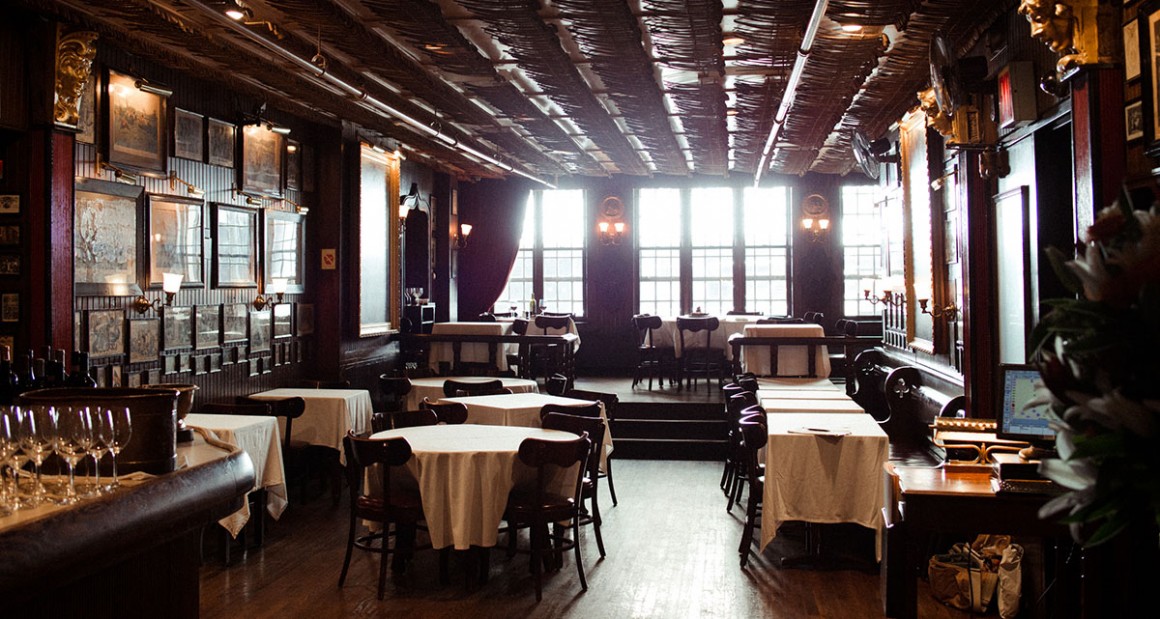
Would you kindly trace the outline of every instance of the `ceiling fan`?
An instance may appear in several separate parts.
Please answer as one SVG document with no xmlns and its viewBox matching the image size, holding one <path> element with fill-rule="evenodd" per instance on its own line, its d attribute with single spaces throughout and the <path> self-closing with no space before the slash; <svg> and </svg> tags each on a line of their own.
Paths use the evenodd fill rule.
<svg viewBox="0 0 1160 619">
<path fill-rule="evenodd" d="M 856 128 L 851 131 L 851 144 L 856 164 L 859 170 L 869 178 L 877 181 L 881 172 L 880 163 L 894 163 L 899 161 L 899 156 L 887 154 L 891 147 L 890 140 L 884 139 L 870 141 L 860 129 Z"/>
<path fill-rule="evenodd" d="M 949 43 L 941 33 L 936 33 L 931 40 L 929 54 L 929 67 L 931 83 L 939 109 L 952 118 L 963 102 L 963 89 L 958 67 Z"/>
</svg>

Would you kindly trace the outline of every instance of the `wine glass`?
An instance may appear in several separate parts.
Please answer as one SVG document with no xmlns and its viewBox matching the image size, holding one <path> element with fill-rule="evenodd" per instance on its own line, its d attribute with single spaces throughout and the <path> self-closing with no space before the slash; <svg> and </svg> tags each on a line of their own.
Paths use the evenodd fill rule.
<svg viewBox="0 0 1160 619">
<path fill-rule="evenodd" d="M 18 436 L 13 427 L 15 419 L 6 406 L 0 410 L 0 515 L 10 513 L 15 501 L 14 493 L 9 492 L 7 480 L 2 467 L 9 461 L 13 454 L 19 450 Z"/>
<path fill-rule="evenodd" d="M 69 504 L 77 502 L 79 498 L 75 486 L 75 467 L 87 454 L 93 442 L 91 423 L 87 407 L 83 406 L 64 406 L 58 409 L 57 427 L 58 437 L 55 447 L 56 453 L 66 462 L 68 470 L 68 481 L 62 503 Z"/>
<path fill-rule="evenodd" d="M 119 482 L 117 467 L 117 457 L 129 442 L 132 434 L 131 416 L 128 407 L 119 406 L 108 410 L 112 423 L 111 439 L 108 443 L 109 451 L 111 456 L 113 478 L 111 488 L 118 488 Z"/>
<path fill-rule="evenodd" d="M 97 407 L 89 411 L 93 432 L 93 440 L 88 452 L 93 459 L 93 465 L 95 478 L 93 494 L 98 494 L 104 489 L 101 484 L 100 471 L 100 461 L 106 453 L 110 453 L 110 446 L 113 441 L 113 424 L 111 411 L 106 408 Z"/>
<path fill-rule="evenodd" d="M 14 406 L 9 409 L 0 410 L 0 414 L 5 418 L 10 435 L 10 439 L 15 448 L 8 458 L 7 462 L 12 480 L 12 497 L 10 501 L 17 509 L 25 506 L 20 493 L 20 474 L 29 458 L 21 449 L 21 437 L 25 431 L 22 418 L 27 412 L 18 406 Z"/>
<path fill-rule="evenodd" d="M 35 471 L 35 480 L 30 499 L 32 505 L 39 505 L 47 499 L 47 492 L 42 482 L 41 468 L 44 461 L 54 450 L 57 441 L 56 412 L 53 407 L 45 405 L 35 405 L 28 408 L 20 418 L 20 422 L 22 427 L 20 435 L 20 446 L 25 455 L 33 462 Z"/>
</svg>

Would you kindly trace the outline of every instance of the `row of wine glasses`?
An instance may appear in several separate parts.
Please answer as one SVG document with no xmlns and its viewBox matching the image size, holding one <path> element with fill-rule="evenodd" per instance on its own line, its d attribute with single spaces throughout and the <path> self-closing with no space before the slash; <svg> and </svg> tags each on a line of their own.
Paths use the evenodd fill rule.
<svg viewBox="0 0 1160 619">
<path fill-rule="evenodd" d="M 80 500 L 75 481 L 76 467 L 87 457 L 92 459 L 93 482 L 89 486 L 89 494 L 94 495 L 118 487 L 117 457 L 126 446 L 132 434 L 131 415 L 124 406 L 34 405 L 25 407 L 0 407 L 0 512 L 52 502 L 70 504 Z M 51 495 L 43 482 L 42 467 L 53 452 L 64 461 L 68 471 L 68 480 L 62 494 Z M 100 477 L 100 461 L 107 453 L 110 457 L 113 476 L 110 486 L 102 485 Z M 33 467 L 33 477 L 30 489 L 22 489 L 21 478 L 27 476 L 24 468 L 30 461 Z"/>
</svg>

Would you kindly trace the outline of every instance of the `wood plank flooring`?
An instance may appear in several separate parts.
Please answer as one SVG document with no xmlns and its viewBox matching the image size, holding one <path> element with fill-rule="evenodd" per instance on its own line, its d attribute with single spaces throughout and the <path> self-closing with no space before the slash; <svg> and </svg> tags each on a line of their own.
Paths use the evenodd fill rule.
<svg viewBox="0 0 1160 619">
<path fill-rule="evenodd" d="M 436 552 L 419 550 L 406 575 L 389 577 L 384 601 L 376 600 L 377 556 L 356 551 L 345 588 L 336 586 L 345 546 L 347 506 L 332 508 L 327 497 L 290 506 L 280 521 L 268 524 L 265 547 L 235 557 L 234 565 L 225 568 L 216 555 L 207 555 L 201 578 L 201 616 L 207 619 L 373 617 L 537 618 L 542 617 L 694 617 L 853 618 L 882 616 L 877 569 L 783 569 L 779 557 L 802 552 L 801 528 L 788 525 L 764 553 L 751 558 L 748 569 L 739 569 L 737 547 L 740 538 L 743 509 L 725 512 L 725 499 L 718 487 L 721 466 L 719 462 L 620 460 L 614 465 L 620 506 L 613 507 L 605 489 L 601 489 L 607 557 L 600 561 L 590 528 L 581 533 L 589 590 L 582 593 L 570 553 L 562 570 L 545 575 L 543 602 L 536 603 L 526 556 L 520 555 L 509 561 L 502 549 L 491 552 L 490 581 L 468 589 L 465 580 L 465 556 L 452 558 L 450 585 L 438 584 Z M 824 539 L 837 555 L 873 558 L 869 531 L 827 527 Z M 967 617 L 932 600 L 924 587 L 920 591 L 919 616 L 933 619 Z M 220 539 L 216 529 L 206 538 Z"/>
</svg>

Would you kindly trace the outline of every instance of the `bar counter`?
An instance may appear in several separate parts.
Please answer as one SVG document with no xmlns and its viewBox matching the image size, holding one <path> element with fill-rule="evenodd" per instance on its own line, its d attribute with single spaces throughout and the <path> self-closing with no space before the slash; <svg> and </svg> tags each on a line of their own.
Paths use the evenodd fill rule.
<svg viewBox="0 0 1160 619">
<path fill-rule="evenodd" d="M 248 456 L 241 449 L 230 452 L 207 445 L 198 437 L 193 444 L 178 446 L 178 471 L 123 485 L 115 492 L 65 507 L 39 507 L 0 518 L 0 615 L 7 617 L 198 617 L 199 597 L 200 528 L 238 509 L 254 482 L 254 468 Z"/>
</svg>

